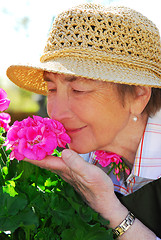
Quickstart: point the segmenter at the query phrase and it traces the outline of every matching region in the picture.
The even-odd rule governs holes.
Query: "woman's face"
[[[57,74],[46,72],[44,74],[44,79],[47,83],[48,91],[48,101],[47,105],[48,113],[50,117],[59,121],[63,124],[66,129],[68,134],[71,138],[70,148],[80,153],[85,153],[96,150],[104,150],[108,151],[109,147],[117,142],[118,137],[122,132],[126,126],[130,116],[128,105],[127,103],[123,106],[117,91],[115,84],[78,77],[74,77],[70,75]]]

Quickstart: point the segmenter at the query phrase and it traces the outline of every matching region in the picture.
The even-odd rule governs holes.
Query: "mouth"
[[[85,128],[87,127],[85,125],[84,127],[71,129],[66,129],[67,134],[71,134],[79,132]]]

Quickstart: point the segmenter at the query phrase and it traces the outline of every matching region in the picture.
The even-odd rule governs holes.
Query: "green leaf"
[[[20,179],[24,171],[22,171],[19,175],[13,178],[12,177],[12,181],[14,181]]]
[[[60,152],[56,149],[54,149],[54,151],[52,155],[57,157],[61,157],[61,152]]]
[[[17,165],[18,176],[23,170],[23,172],[22,179],[20,179],[26,181],[27,179],[31,179],[32,174],[35,178],[35,170],[37,167],[29,163],[24,161],[20,161]]]
[[[2,136],[0,136],[0,146],[2,146],[5,142],[5,138]]]
[[[48,216],[48,212],[49,210],[51,215],[51,211],[49,205],[50,207],[50,197],[46,192],[45,194],[41,192],[36,191],[34,195],[32,195],[33,197],[30,201],[30,206],[33,206],[35,210],[35,211],[39,216],[40,217],[44,217]]]
[[[5,133],[5,129],[2,127],[0,127],[0,134],[1,134]]]
[[[5,177],[8,173],[8,167],[6,166],[5,165],[2,169],[2,173]]]
[[[104,239],[109,240],[113,240],[113,234],[112,229],[107,229],[101,226],[99,225],[101,224],[96,223],[96,224],[92,226],[93,225],[88,226],[91,228],[88,229],[88,233],[86,235],[85,240],[100,240]]]
[[[7,231],[9,230],[13,232],[14,231],[19,227],[31,225],[38,225],[38,219],[37,217],[31,209],[27,207],[27,200],[25,195],[23,194],[19,194],[18,196],[12,197],[8,194],[1,191],[0,196],[0,230],[3,231]]]
[[[0,216],[4,217],[16,215],[20,210],[24,209],[27,204],[27,200],[25,195],[24,194],[20,194],[17,196],[12,197],[7,193],[3,192],[1,188],[0,195]]]
[[[3,192],[6,193],[7,193],[12,197],[16,196],[17,195],[19,194],[15,191],[14,185],[13,187],[11,184],[6,184],[8,185],[1,187],[3,188]]]
[[[102,225],[107,226],[111,223],[110,222],[102,217],[103,216],[98,215],[98,220]]]
[[[3,231],[9,231],[13,232],[20,227],[24,228],[25,227],[27,226],[32,229],[38,226],[38,219],[36,215],[35,215],[31,209],[27,208],[22,211],[20,211],[17,215],[5,217],[1,217],[0,215],[0,230]]]
[[[44,183],[45,187],[50,187],[57,186],[58,180],[54,181],[51,180],[51,178],[49,178],[45,181],[45,185]]]
[[[55,226],[65,226],[69,224],[69,221],[71,221],[74,214],[74,209],[72,208],[71,207],[67,200],[65,199],[60,195],[60,196],[52,194],[50,197],[51,200],[50,205],[49,211],[51,211],[52,217],[52,222],[54,225]]]
[[[55,234],[56,235],[52,229],[50,228],[45,228],[41,230],[35,235],[34,239],[37,240],[45,240],[43,239],[48,240],[58,240],[58,238],[55,238]]]
[[[80,206],[79,213],[81,218],[86,222],[90,222],[92,220],[93,210],[89,207],[85,205],[81,207]]]
[[[69,240],[70,239],[71,240],[75,238],[73,238],[75,235],[75,230],[73,229],[65,229],[62,233],[61,235],[62,239],[63,240]]]
[[[18,174],[17,173],[17,169],[18,161],[17,160],[13,160],[11,161],[9,160],[7,161],[5,166],[8,168],[8,172],[6,176],[5,177],[5,181],[13,179],[11,180],[15,180],[14,179]]]

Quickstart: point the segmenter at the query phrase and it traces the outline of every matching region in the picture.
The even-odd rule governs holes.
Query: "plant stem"
[[[39,169],[40,168],[36,167],[36,173],[34,174],[36,174],[35,187],[36,189],[38,184],[38,179]]]
[[[2,156],[1,155],[1,160],[3,164],[4,166],[7,161],[7,155],[3,147],[3,145],[0,149],[0,152]],[[5,160],[5,161],[4,162],[4,160]]]
[[[46,217],[43,222],[42,224],[42,228],[43,230],[45,226],[48,219],[48,217]]]
[[[29,228],[25,228],[25,230],[26,240],[30,240],[30,229]]]
[[[2,169],[0,164],[0,181],[2,184],[3,187],[5,185],[5,181],[2,174]]]
[[[109,170],[107,173],[108,176],[115,167],[114,163],[113,165]]]
[[[4,166],[5,166],[5,162],[3,160],[2,155],[0,158],[3,165]]]

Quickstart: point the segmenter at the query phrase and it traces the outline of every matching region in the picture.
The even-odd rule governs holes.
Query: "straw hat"
[[[36,64],[20,65],[12,65],[7,70],[7,76],[17,85],[27,90],[46,95],[47,91],[46,84],[43,80],[43,71],[67,74],[100,80],[119,83],[123,83],[131,85],[145,85],[153,87],[161,88],[161,45],[159,31],[153,23],[141,14],[131,9],[124,7],[110,7],[106,8],[100,5],[92,4],[83,4],[62,13],[55,19],[46,44],[43,54],[40,59],[40,63]]]

